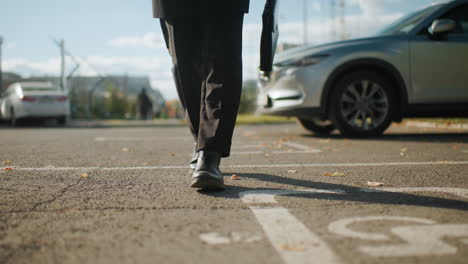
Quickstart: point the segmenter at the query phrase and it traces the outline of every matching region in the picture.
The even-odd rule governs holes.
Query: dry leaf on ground
[[[167,155],[172,156],[173,156],[173,157],[177,155],[174,153],[170,153]]]
[[[8,165],[14,163],[10,160],[5,160],[7,161],[2,162],[2,165]]]
[[[278,246],[283,250],[288,251],[304,251],[305,249],[305,247],[301,246],[294,246],[286,244],[282,244]]]
[[[288,170],[288,173],[298,173],[298,171],[296,170]]]
[[[4,168],[5,171],[11,171],[14,169],[10,167],[7,168]]]
[[[241,180],[241,179],[238,175],[234,174],[229,178],[232,180]]]
[[[84,178],[88,178],[89,176],[89,175],[85,173],[80,175],[82,176],[80,177]]]
[[[384,186],[384,183],[378,182],[367,182],[367,185],[371,187],[380,187]]]
[[[337,172],[333,172],[335,173],[326,173],[322,174],[322,176],[335,177],[344,177],[345,175],[345,173]]]

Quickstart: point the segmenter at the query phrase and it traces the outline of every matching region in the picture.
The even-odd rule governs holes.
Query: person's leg
[[[164,35],[173,63],[173,75],[178,95],[181,103],[184,109],[191,133],[196,141],[198,140],[200,104],[201,86],[201,63],[200,29],[199,23],[193,19],[181,18],[179,19],[169,19],[161,20],[161,25]]]
[[[230,151],[233,133],[240,101],[242,86],[242,37],[243,15],[227,17],[204,18],[202,22],[203,44],[203,57],[204,79],[201,94],[200,124],[198,132],[198,151],[211,151],[219,153],[222,157],[226,157],[230,155]]]

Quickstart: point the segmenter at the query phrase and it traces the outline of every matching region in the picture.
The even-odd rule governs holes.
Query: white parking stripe
[[[384,163],[328,163],[306,164],[253,164],[231,165],[221,166],[221,168],[296,168],[333,167],[374,167],[397,166],[425,166],[448,165],[468,165],[468,161],[442,161],[440,162],[406,162]],[[148,170],[171,169],[187,169],[187,165],[180,166],[146,166],[124,167],[35,167],[0,167],[0,170],[5,170],[11,168],[14,170],[23,171],[54,171],[77,170]]]
[[[319,149],[315,149],[311,147],[297,143],[293,142],[283,142],[282,144],[299,150],[308,151],[316,151],[320,152],[320,150]]]
[[[313,150],[296,151],[272,151],[272,154],[299,154],[316,153],[320,153],[321,151],[317,149],[311,149]]]
[[[142,141],[154,141],[159,139],[161,137],[153,137],[96,137],[94,140],[97,142],[123,142]],[[188,141],[193,139],[189,136],[182,136],[178,137],[164,137],[164,140],[175,140]]]
[[[315,189],[309,189],[305,190],[268,190],[250,191],[242,192],[239,194],[244,203],[246,203],[253,212],[266,234],[272,245],[280,255],[284,262],[288,264],[305,263],[314,263],[337,264],[342,263],[338,257],[324,241],[317,235],[311,231],[285,208],[273,204],[278,204],[274,198],[275,195],[314,193],[336,193],[340,194],[344,191],[323,190]]]

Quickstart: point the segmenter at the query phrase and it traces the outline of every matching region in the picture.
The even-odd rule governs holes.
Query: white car
[[[65,125],[70,112],[70,103],[67,94],[57,86],[56,86],[49,82],[19,82],[11,85],[8,88],[1,96],[0,103],[0,116],[2,119],[9,120],[12,126],[16,125],[18,120],[24,118],[49,119],[56,119],[59,125]]]

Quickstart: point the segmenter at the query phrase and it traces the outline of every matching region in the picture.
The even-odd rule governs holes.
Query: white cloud
[[[5,45],[5,49],[15,49],[17,47],[16,43],[12,42],[7,42]]]
[[[356,5],[358,5],[364,15],[374,15],[383,13],[385,9],[385,5],[393,3],[394,4],[399,2],[402,0],[348,0],[349,3]]]
[[[108,41],[108,45],[118,47],[141,47],[158,49],[161,48],[166,48],[165,44],[164,39],[161,34],[151,33],[147,33],[140,36],[124,36]]]

